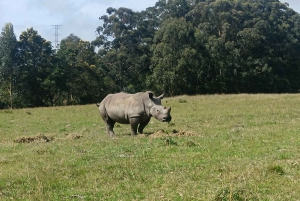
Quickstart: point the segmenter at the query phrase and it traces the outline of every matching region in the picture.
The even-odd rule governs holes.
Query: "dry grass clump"
[[[39,134],[34,137],[22,137],[15,140],[12,142],[19,143],[40,143],[49,142],[53,140],[55,138],[51,137],[48,137],[42,134]]]

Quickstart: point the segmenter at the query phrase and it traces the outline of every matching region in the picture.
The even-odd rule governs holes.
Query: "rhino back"
[[[140,93],[136,94],[116,93],[118,94],[111,94],[106,97],[103,101],[104,106],[107,114],[110,118],[117,122],[125,124],[128,124],[129,122],[130,117],[135,116],[142,116],[146,115],[145,106],[143,96],[144,95]]]

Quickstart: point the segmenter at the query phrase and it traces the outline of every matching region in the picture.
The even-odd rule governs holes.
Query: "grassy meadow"
[[[163,105],[172,107],[171,114],[173,118],[171,123],[163,123],[153,119],[145,129],[145,134],[131,138],[129,125],[117,124],[115,128],[116,138],[108,137],[96,105],[22,109],[18,110],[0,110],[0,200],[133,200],[210,200],[215,201],[270,200],[300,200],[300,94],[264,95],[240,95],[177,96],[163,99]]]

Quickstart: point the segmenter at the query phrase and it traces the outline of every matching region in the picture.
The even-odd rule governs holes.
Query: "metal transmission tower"
[[[52,26],[55,31],[54,35],[55,37],[54,44],[54,48],[57,49],[58,47],[59,42],[58,37],[60,34],[58,32],[60,28],[61,30],[62,25],[52,25]]]

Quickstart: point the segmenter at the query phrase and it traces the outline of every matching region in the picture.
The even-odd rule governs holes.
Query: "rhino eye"
[[[158,108],[157,111],[158,114],[160,112]]]

